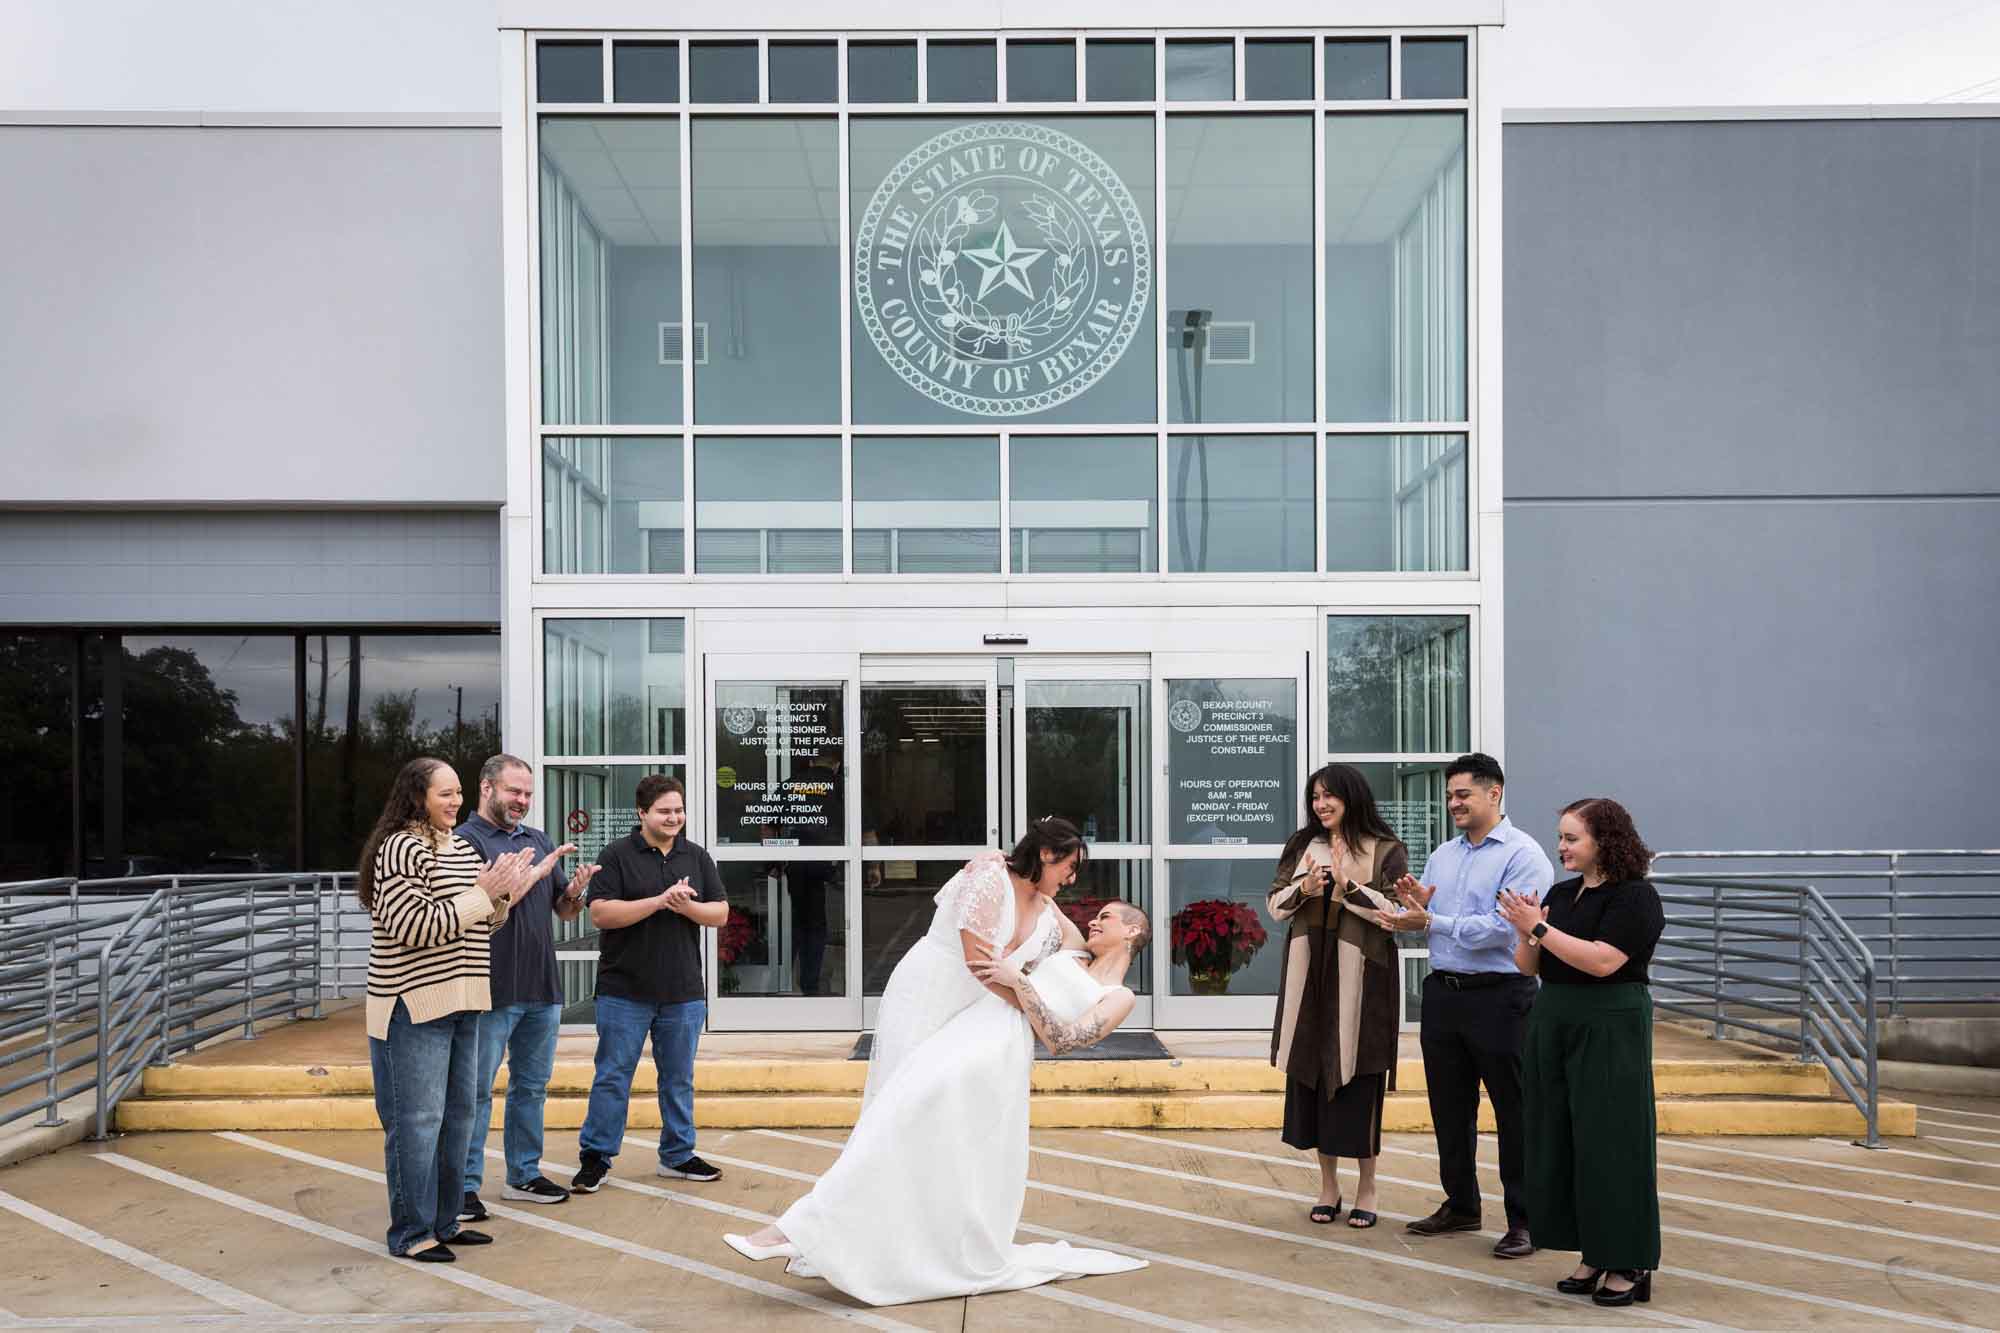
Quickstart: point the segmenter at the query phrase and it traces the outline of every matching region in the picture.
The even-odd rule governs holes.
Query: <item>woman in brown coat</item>
[[[1314,1223],[1332,1223],[1343,1209],[1336,1167],[1341,1156],[1358,1159],[1359,1181],[1350,1227],[1373,1227],[1377,1220],[1375,1175],[1386,1091],[1392,1086],[1397,1059],[1400,978],[1394,936],[1381,914],[1397,910],[1389,889],[1408,869],[1407,851],[1383,819],[1364,776],[1350,765],[1331,764],[1314,773],[1306,783],[1305,825],[1288,840],[1266,903],[1274,920],[1290,922],[1280,984],[1271,1062],[1287,1074],[1283,1140],[1288,1146],[1317,1152],[1322,1181],[1318,1202],[1307,1215]]]

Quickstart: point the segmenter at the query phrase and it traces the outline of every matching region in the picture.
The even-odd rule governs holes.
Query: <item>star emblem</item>
[[[983,300],[995,286],[1002,285],[1013,288],[1032,301],[1034,297],[1029,277],[1029,270],[1034,262],[1048,252],[1044,249],[1020,247],[1013,237],[1007,222],[1003,219],[991,243],[982,249],[966,249],[961,253],[980,269],[980,282],[975,300]]]

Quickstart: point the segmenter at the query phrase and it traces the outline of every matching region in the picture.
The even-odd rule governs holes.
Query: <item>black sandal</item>
[[[1354,1229],[1366,1229],[1374,1227],[1378,1221],[1378,1216],[1375,1212],[1356,1208],[1350,1212],[1348,1226]]]
[[[1308,1215],[1309,1221],[1316,1224],[1330,1224],[1338,1220],[1343,1208],[1344,1201],[1336,1201],[1335,1205],[1316,1205],[1311,1208]]]

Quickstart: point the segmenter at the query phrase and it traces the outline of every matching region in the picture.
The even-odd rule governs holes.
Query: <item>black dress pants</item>
[[[1452,986],[1450,977],[1434,973],[1426,978],[1423,992],[1420,1040],[1443,1187],[1452,1212],[1474,1216],[1482,1211],[1476,1160],[1478,1103],[1481,1084],[1492,1104],[1498,1132],[1500,1173],[1508,1226],[1528,1226],[1524,1181],[1522,1059],[1527,1022],[1537,992],[1535,979],[1514,975],[1492,984]]]

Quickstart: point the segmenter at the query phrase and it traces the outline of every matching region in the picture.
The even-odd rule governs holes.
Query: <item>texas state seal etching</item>
[[[1049,126],[996,120],[968,124],[934,135],[900,160],[876,189],[860,221],[854,249],[857,319],[884,360],[914,389],[947,408],[973,415],[1007,418],[1043,412],[1083,393],[1119,360],[1139,328],[1150,296],[1151,254],[1145,223],[1128,189],[1109,165],[1082,142]]]

